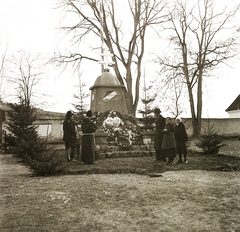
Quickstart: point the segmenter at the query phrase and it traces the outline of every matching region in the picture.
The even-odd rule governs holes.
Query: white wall
[[[229,114],[229,118],[240,118],[240,110],[236,110],[227,112]]]

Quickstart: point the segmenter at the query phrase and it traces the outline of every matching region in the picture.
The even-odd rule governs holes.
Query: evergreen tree
[[[210,124],[210,120],[208,120],[207,126],[201,134],[197,142],[196,141],[196,146],[197,146],[202,149],[205,154],[216,154],[219,152],[219,148],[225,145],[223,144],[222,143],[223,139],[218,135],[218,133],[214,128],[214,126]]]
[[[143,104],[143,108],[138,111],[141,115],[142,113],[142,118],[139,118],[139,121],[142,125],[139,127],[144,131],[151,131],[154,127],[154,126],[153,122],[154,124],[153,109],[151,108],[151,104],[154,100],[155,102],[155,95],[152,97],[150,97],[150,93],[152,86],[148,86],[147,88],[145,81],[145,75],[144,78],[144,85],[143,89],[144,97],[140,99]]]
[[[30,106],[22,104],[10,104],[10,109],[8,112],[7,128],[12,135],[13,135],[15,147],[14,148],[14,152],[19,156],[23,158],[25,154],[26,155],[30,156],[28,157],[34,158],[35,155],[38,154],[43,151],[44,145],[43,140],[42,142],[40,138],[37,131],[37,126],[34,125],[34,121],[36,120],[36,115],[33,108]]]
[[[77,103],[73,104],[73,105],[77,111],[77,113],[75,119],[78,124],[82,124],[81,123],[83,116],[87,111],[88,104],[85,103],[86,98],[90,97],[89,96],[89,94],[86,94],[84,90],[84,89],[86,86],[86,84],[81,81],[81,73],[79,76],[79,85],[77,86],[78,88],[78,94],[74,94],[73,97],[76,99]]]

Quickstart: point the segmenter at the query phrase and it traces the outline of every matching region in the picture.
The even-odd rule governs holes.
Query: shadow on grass
[[[207,155],[200,153],[190,153],[187,158],[189,163],[176,163],[171,166],[161,163],[156,162],[154,157],[149,157],[123,158],[114,158],[102,159],[97,161],[93,164],[87,165],[81,162],[73,162],[66,168],[62,174],[82,174],[80,175],[89,174],[127,174],[129,173],[143,175],[147,175],[150,173],[162,173],[168,171],[194,170],[220,171],[228,172],[240,170],[240,158],[238,157],[221,154],[211,155]]]

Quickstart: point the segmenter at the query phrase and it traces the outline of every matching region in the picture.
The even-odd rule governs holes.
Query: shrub
[[[33,175],[36,176],[46,176],[55,175],[63,172],[63,171],[66,167],[67,166],[63,166],[64,160],[65,162],[65,158],[64,156],[60,156],[58,155],[56,150],[52,150],[54,151],[47,151],[37,155],[36,154],[34,159],[30,157],[26,154],[24,156],[24,163],[29,167],[32,172]]]
[[[36,119],[36,115],[34,109],[30,106],[26,106],[22,104],[18,105],[19,104],[10,104],[10,109],[8,112],[7,129],[9,130],[11,139],[11,143],[14,147],[13,146],[13,151],[18,157],[23,158],[24,154],[26,154],[33,159],[35,155],[40,153],[44,150],[45,146],[44,147],[44,142],[39,136],[37,130],[37,126],[33,125],[33,124]]]
[[[208,121],[208,124],[204,131],[200,136],[195,145],[202,149],[204,153],[209,154],[216,154],[219,152],[219,148],[225,145],[222,142],[223,140],[221,136],[219,136],[217,131],[215,131],[214,126],[209,124],[211,123]]]
[[[12,147],[13,145],[13,151],[18,157],[22,158],[25,165],[29,167],[32,171],[34,175],[39,176],[52,175],[61,172],[64,168],[62,164],[64,157],[59,157],[53,147],[46,150],[46,142],[39,137],[37,130],[37,126],[33,125],[36,118],[35,110],[31,106],[27,106],[23,104],[18,105],[16,104],[11,104],[10,106],[11,110],[8,112],[9,118],[8,116],[7,127],[10,132],[11,142]]]

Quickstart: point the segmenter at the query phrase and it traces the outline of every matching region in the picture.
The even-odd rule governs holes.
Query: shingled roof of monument
[[[232,103],[225,111],[229,111],[240,110],[240,93],[238,96]]]
[[[124,87],[124,85],[121,85],[121,84],[118,79],[109,72],[103,72],[102,75],[97,78],[93,86],[89,88],[91,89],[90,90],[94,88],[95,87],[99,86],[103,86],[110,87],[108,86],[115,87]]]

